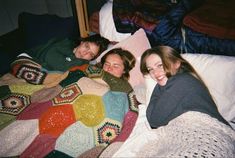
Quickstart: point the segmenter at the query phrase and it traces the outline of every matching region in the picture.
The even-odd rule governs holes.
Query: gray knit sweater
[[[161,86],[157,84],[153,91],[150,101],[148,106],[146,115],[151,127],[154,128],[168,124],[171,120],[184,113],[188,111],[197,111],[205,113],[211,116],[228,125],[227,121],[221,116],[214,102],[208,92],[207,88],[200,81],[190,74],[182,72],[184,73],[179,73],[169,78],[165,86]]]

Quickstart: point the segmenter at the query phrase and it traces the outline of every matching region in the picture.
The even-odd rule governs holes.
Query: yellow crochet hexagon
[[[85,124],[85,125],[90,127],[98,125],[104,118],[105,116],[105,111],[103,103],[102,98],[103,97],[95,95],[91,95],[85,94],[87,95],[83,95],[76,99],[77,100],[73,103],[73,107],[75,114],[76,120],[80,121]]]
[[[11,92],[23,94],[27,95],[31,95],[35,92],[40,90],[46,86],[42,85],[37,85],[26,83],[22,84],[14,84],[9,86],[9,87],[11,91]]]

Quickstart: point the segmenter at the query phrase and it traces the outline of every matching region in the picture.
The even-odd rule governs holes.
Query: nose
[[[111,67],[113,66],[106,64],[108,65],[104,65],[103,69],[108,72],[111,72],[113,68]]]
[[[112,66],[110,65],[108,65],[107,68],[108,71],[112,71]]]
[[[89,52],[85,50],[84,52],[83,50],[83,55],[89,54],[87,53]]]
[[[156,75],[160,73],[161,71],[162,73],[162,70],[158,68],[153,68],[155,69],[152,69],[151,73]]]

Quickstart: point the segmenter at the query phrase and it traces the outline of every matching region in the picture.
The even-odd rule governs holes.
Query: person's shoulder
[[[190,73],[186,72],[181,72],[179,73],[178,73],[174,76],[177,78],[182,79],[183,78],[188,79],[192,79],[193,77]]]
[[[192,82],[198,82],[198,79],[191,74],[186,72],[182,72],[184,73],[179,73],[177,74],[173,77],[175,82],[179,83]]]
[[[50,38],[52,39],[48,40],[48,43],[70,43],[73,41],[71,39],[67,38],[61,38],[53,37],[55,38]]]
[[[190,91],[196,87],[201,87],[202,84],[201,83],[198,79],[191,74],[186,72],[182,73],[178,73],[170,78],[168,82],[168,87],[171,87],[178,90],[180,89],[185,91],[189,91],[190,89]]]

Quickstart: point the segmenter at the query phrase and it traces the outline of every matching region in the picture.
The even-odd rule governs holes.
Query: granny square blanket
[[[83,154],[89,155],[90,154],[97,155],[102,152],[105,148],[114,142],[124,142],[130,134],[135,124],[138,114],[138,104],[133,89],[127,81],[117,78],[92,65],[85,65],[74,67],[66,72],[52,71],[48,71],[31,59],[26,57],[21,57],[12,63],[12,72],[4,75],[0,79],[0,157],[9,157],[13,156],[26,157],[78,157]]]

